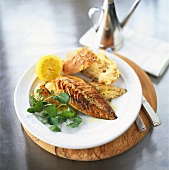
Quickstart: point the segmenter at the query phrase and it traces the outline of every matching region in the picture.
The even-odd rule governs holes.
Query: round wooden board
[[[122,135],[116,139],[108,143],[101,146],[96,147],[87,149],[70,149],[57,147],[44,142],[40,140],[36,137],[32,135],[29,131],[24,128],[26,132],[33,141],[41,147],[47,151],[51,153],[60,157],[73,160],[84,161],[91,161],[100,160],[112,157],[122,153],[128,150],[132,147],[136,145],[148,132],[151,126],[151,124],[144,110],[141,107],[140,113],[139,113],[146,127],[146,131],[142,132],[139,132],[135,123]],[[142,86],[143,94],[154,110],[156,111],[157,104],[157,100],[155,90],[151,81],[147,74],[138,66],[130,60],[118,54],[116,54],[117,56],[121,58],[125,61],[134,69],[138,76],[140,80]]]

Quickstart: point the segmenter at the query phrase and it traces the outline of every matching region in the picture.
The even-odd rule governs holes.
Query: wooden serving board
[[[32,135],[29,131],[24,128],[26,132],[33,141],[45,150],[51,153],[60,157],[73,160],[84,161],[91,161],[100,160],[112,157],[120,154],[128,150],[137,144],[148,132],[151,126],[151,124],[144,110],[141,107],[140,113],[139,113],[146,127],[146,131],[144,132],[139,132],[135,123],[133,123],[131,127],[122,135],[116,139],[108,143],[101,146],[96,147],[87,149],[69,149],[57,147],[44,142],[40,140],[36,137]],[[125,61],[134,69],[138,76],[140,80],[142,87],[143,93],[147,100],[155,111],[156,111],[157,104],[157,100],[155,90],[151,81],[147,74],[137,65],[130,60],[117,54],[116,55]]]

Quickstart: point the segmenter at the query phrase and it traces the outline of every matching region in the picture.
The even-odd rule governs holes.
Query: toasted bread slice
[[[102,95],[105,100],[108,100],[119,97],[125,93],[127,92],[127,90],[123,88],[121,88],[114,86],[102,84],[95,82],[90,82],[91,85],[96,88],[101,95]]]
[[[93,53],[94,52],[86,47],[85,47],[77,49],[75,52],[68,53],[65,60],[64,59],[63,66],[63,71],[66,75],[70,75],[81,71],[87,68],[92,65],[96,60],[97,62],[97,55]]]
[[[119,77],[120,73],[115,62],[108,58],[105,54],[106,53],[101,52],[97,54],[98,59],[97,62],[93,63],[91,66],[81,72],[90,78],[94,79],[98,79],[98,82],[104,84],[111,84],[115,82],[118,77]]]

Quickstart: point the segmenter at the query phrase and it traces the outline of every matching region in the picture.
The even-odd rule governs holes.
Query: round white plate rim
[[[124,123],[124,128],[119,130],[118,133],[111,135],[111,129],[107,129],[102,135],[100,134],[92,136],[89,137],[88,134],[86,134],[78,135],[75,141],[73,141],[69,143],[64,142],[69,139],[74,135],[70,134],[64,134],[64,140],[62,140],[58,141],[58,140],[61,136],[61,133],[56,135],[58,136],[57,140],[57,141],[50,141],[42,134],[38,130],[31,127],[29,125],[23,117],[22,112],[21,114],[20,109],[18,106],[18,95],[21,84],[25,76],[28,72],[35,64],[35,63],[30,66],[23,74],[17,84],[14,94],[14,104],[17,116],[22,124],[28,131],[39,139],[49,144],[60,147],[74,149],[84,149],[99,146],[109,142],[115,139],[125,132],[133,123],[135,120],[140,110],[141,106],[142,94],[142,90],[140,82],[135,72],[134,71],[126,62],[110,53],[105,52],[108,57],[115,57],[117,61],[123,64],[123,66],[127,67],[127,68],[132,76],[133,79],[135,79],[135,83],[137,84],[136,88],[137,94],[137,101],[139,102],[136,102],[134,108],[135,108],[134,113],[130,119],[130,121],[125,124]],[[59,53],[72,51],[77,48],[73,48],[69,49],[65,49],[56,51],[56,54],[60,54]],[[100,51],[98,50],[92,49],[96,52]],[[35,78],[37,76],[34,76],[34,80]],[[28,108],[25,108],[25,112],[26,110]],[[84,142],[84,140],[84,137],[86,137]],[[108,136],[109,134],[110,132],[110,136]],[[55,132],[50,132],[53,133]],[[105,137],[107,138],[102,138]]]

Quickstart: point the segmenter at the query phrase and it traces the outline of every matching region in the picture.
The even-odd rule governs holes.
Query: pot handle
[[[97,31],[101,22],[103,18],[104,13],[104,9],[101,7],[95,7],[91,8],[88,12],[88,15],[91,22],[92,26],[97,33]],[[101,12],[101,14],[99,20],[97,24],[93,24],[93,18],[92,20],[93,14],[97,13],[95,12]]]

